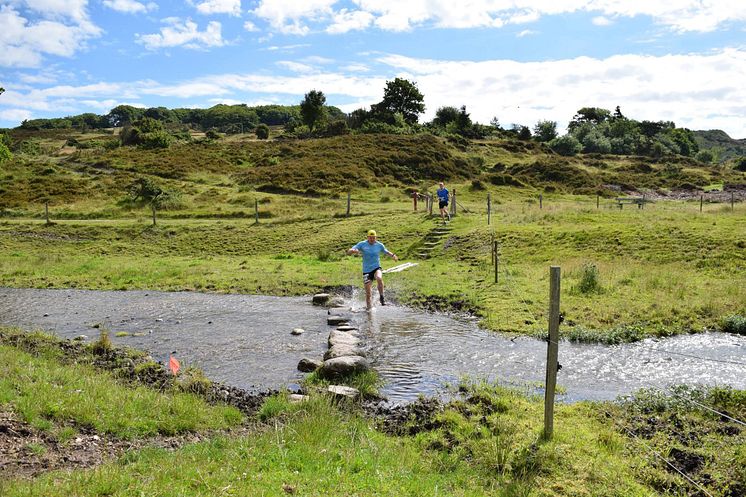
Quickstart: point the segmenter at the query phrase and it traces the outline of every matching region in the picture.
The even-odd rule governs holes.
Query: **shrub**
[[[746,335],[746,316],[736,315],[732,315],[723,319],[722,326],[722,331],[727,333],[731,333],[743,335]]]
[[[734,169],[738,171],[746,172],[746,157],[741,157],[736,160],[734,165]]]
[[[713,162],[715,158],[715,154],[710,150],[701,150],[695,155],[695,159],[699,161],[704,163],[709,164]]]
[[[583,265],[580,282],[574,289],[578,292],[584,294],[597,293],[601,293],[603,290],[599,280],[599,272],[597,266],[591,263]]]
[[[108,330],[101,330],[98,340],[92,343],[91,348],[94,353],[101,355],[109,353],[113,348],[113,347]]]
[[[270,130],[269,126],[263,123],[261,123],[256,127],[255,132],[256,136],[258,139],[265,140],[269,138],[270,134]]]
[[[582,146],[578,140],[573,136],[568,134],[557,138],[549,142],[550,148],[555,152],[563,156],[574,156],[582,150]]]
[[[217,131],[213,130],[209,130],[205,133],[205,137],[210,140],[216,140],[221,138],[221,136]]]

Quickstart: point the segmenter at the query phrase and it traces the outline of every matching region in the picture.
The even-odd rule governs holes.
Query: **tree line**
[[[283,126],[286,135],[301,138],[331,136],[354,132],[404,134],[427,132],[457,139],[480,139],[492,136],[544,143],[558,154],[569,156],[579,153],[594,153],[659,157],[669,155],[695,157],[704,162],[712,162],[716,159],[710,150],[700,150],[691,130],[677,127],[672,121],[639,121],[624,116],[619,106],[613,111],[597,107],[583,107],[573,116],[564,135],[559,134],[556,121],[541,120],[532,127],[520,124],[503,127],[495,116],[488,125],[473,122],[465,106],[446,106],[438,108],[432,121],[420,124],[419,118],[425,111],[424,96],[414,82],[400,78],[385,83],[382,100],[368,108],[360,108],[346,114],[336,107],[327,105],[324,93],[316,89],[309,91],[298,105],[268,105],[251,107],[244,104],[231,105],[219,104],[207,109],[152,107],[147,109],[124,105],[115,106],[106,116],[88,113],[62,118],[25,120],[20,127],[26,129],[96,129],[121,127],[120,140],[122,145],[141,145],[149,147],[166,147],[175,139],[189,139],[188,129],[205,131],[208,138],[218,138],[220,133],[244,133],[254,131],[259,138],[269,138],[269,126]]]

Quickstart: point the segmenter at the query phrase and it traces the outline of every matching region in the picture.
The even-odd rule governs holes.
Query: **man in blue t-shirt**
[[[358,254],[362,254],[363,278],[364,286],[366,294],[366,305],[369,310],[372,306],[371,299],[373,279],[376,280],[381,305],[385,305],[384,292],[384,287],[382,275],[382,269],[380,265],[380,254],[383,253],[398,262],[398,257],[393,253],[388,251],[382,243],[377,241],[377,233],[373,230],[369,230],[367,234],[367,240],[363,240],[346,251],[346,255]]]
[[[450,222],[450,215],[447,211],[449,200],[449,191],[444,187],[444,183],[440,181],[438,190],[436,192],[439,202],[440,215],[445,225],[445,218],[447,217]]]

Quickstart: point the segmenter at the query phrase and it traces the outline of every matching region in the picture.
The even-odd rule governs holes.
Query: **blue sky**
[[[0,127],[15,127],[24,119],[65,116],[86,112],[105,113],[117,105],[184,107],[208,107],[218,103],[297,104],[311,88],[325,92],[328,103],[348,112],[380,101],[385,82],[401,76],[415,82],[425,96],[426,113],[420,120],[430,120],[439,106],[466,106],[473,119],[486,124],[495,116],[505,128],[514,123],[532,126],[539,120],[555,120],[563,130],[577,109],[588,105],[620,110],[634,119],[668,120],[693,129],[722,129],[735,138],[746,138],[746,0],[406,0],[168,0],[0,0],[0,85],[7,90],[0,97]]]

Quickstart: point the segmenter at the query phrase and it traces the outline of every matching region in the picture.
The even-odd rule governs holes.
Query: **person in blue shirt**
[[[444,187],[444,183],[440,181],[438,190],[436,192],[439,202],[440,215],[444,223],[446,218],[446,216],[450,222],[450,214],[446,211],[449,203],[449,191]]]
[[[362,264],[363,279],[366,296],[366,305],[368,309],[372,308],[371,298],[373,281],[376,280],[381,305],[386,305],[384,295],[384,287],[380,262],[380,254],[383,253],[398,262],[398,257],[393,253],[387,250],[383,244],[377,240],[377,233],[373,230],[367,231],[367,239],[358,243],[346,251],[346,255],[361,254],[363,259]]]

